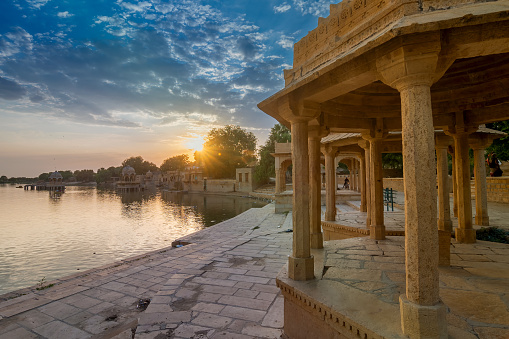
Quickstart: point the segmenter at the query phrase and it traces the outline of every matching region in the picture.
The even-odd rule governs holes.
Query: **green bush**
[[[476,231],[476,239],[481,240],[502,243],[509,243],[509,231],[504,230],[497,227],[491,227],[487,228],[482,228]]]

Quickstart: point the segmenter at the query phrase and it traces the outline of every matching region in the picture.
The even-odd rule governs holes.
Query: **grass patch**
[[[490,227],[488,228],[482,228],[476,231],[476,238],[477,240],[481,240],[493,242],[504,243],[508,244],[509,242],[509,231],[507,231],[497,227]]]
[[[50,288],[54,286],[56,284],[52,284],[44,285],[46,284],[46,280],[44,276],[38,283],[36,289],[37,290],[42,290]]]

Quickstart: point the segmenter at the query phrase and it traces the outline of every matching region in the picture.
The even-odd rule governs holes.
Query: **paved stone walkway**
[[[310,296],[319,292],[323,295],[328,285],[337,294],[344,297],[335,309],[351,316],[358,324],[368,324],[372,328],[378,326],[377,334],[382,334],[389,338],[399,338],[399,296],[405,294],[405,244],[404,237],[388,237],[383,241],[372,240],[366,237],[327,242],[325,254],[325,272],[320,282],[324,287],[317,285],[316,290],[310,292]],[[509,338],[509,301],[507,297],[509,290],[509,245],[483,241],[472,244],[459,244],[453,238],[451,246],[451,267],[440,267],[440,296],[447,308],[447,317],[449,338],[468,339],[496,339]],[[359,312],[358,304],[370,306],[370,312]],[[343,296],[349,295],[350,301]],[[326,301],[332,303],[332,297]]]
[[[114,338],[119,339],[136,338],[279,338],[282,332],[283,318],[283,301],[275,282],[275,277],[284,264],[291,250],[292,234],[284,231],[291,228],[291,222],[285,214],[273,214],[274,205],[270,204],[260,209],[252,209],[234,218],[181,239],[191,244],[178,248],[170,248],[150,253],[52,282],[55,286],[41,290],[27,289],[4,295],[0,304],[0,338]],[[145,310],[137,309],[139,299],[151,298],[151,302]]]

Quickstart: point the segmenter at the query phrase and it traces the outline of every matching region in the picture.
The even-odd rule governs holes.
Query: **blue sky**
[[[3,0],[0,6],[0,175],[15,176],[33,176],[56,169],[94,169],[119,165],[126,157],[139,155],[159,165],[170,156],[194,151],[211,128],[232,124],[239,125],[257,135],[259,145],[263,143],[276,121],[257,109],[256,104],[284,87],[283,69],[292,67],[293,44],[317,26],[317,17],[328,15],[331,0],[226,0],[195,1],[185,0]]]

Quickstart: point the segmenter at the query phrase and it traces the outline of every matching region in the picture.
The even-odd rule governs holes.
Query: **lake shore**
[[[178,239],[187,245],[177,248],[170,247],[150,252],[35,286],[2,295],[0,305],[0,338],[133,338],[150,338],[171,333],[176,337],[188,337],[192,334],[218,338],[235,337],[258,337],[261,332],[266,337],[276,338],[282,333],[283,319],[283,301],[275,282],[276,275],[286,262],[286,258],[291,250],[292,234],[284,231],[292,225],[286,215],[274,214],[274,205],[270,204],[262,208],[251,209],[231,219]],[[137,307],[140,299],[152,299],[145,311]]]

